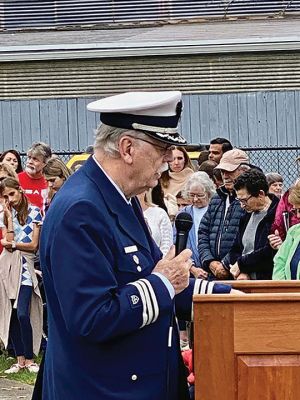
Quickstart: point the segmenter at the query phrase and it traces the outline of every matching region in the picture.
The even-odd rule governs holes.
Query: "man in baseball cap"
[[[221,170],[224,185],[227,190],[232,191],[234,190],[234,182],[237,177],[244,171],[249,169],[249,158],[245,151],[235,148],[225,153],[224,153],[220,161],[219,165],[214,168]]]
[[[216,168],[221,170],[230,172],[234,171],[241,165],[245,165],[249,164],[249,158],[245,151],[242,150],[237,148],[233,148],[235,149],[230,150],[223,154],[219,164]]]
[[[199,227],[198,244],[199,255],[204,270],[209,273],[210,279],[223,279],[230,278],[229,265],[230,264],[228,254],[234,241],[239,225],[240,218],[244,213],[239,203],[236,199],[236,194],[234,190],[235,179],[245,171],[250,169],[248,155],[242,150],[235,148],[224,153],[220,161],[219,165],[215,168],[221,170],[221,173],[224,185],[218,189],[216,194],[212,199],[209,205],[206,213],[202,219]]]

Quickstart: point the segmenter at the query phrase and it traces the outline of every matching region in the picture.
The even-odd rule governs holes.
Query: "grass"
[[[5,378],[27,384],[34,385],[36,378],[37,374],[35,373],[31,373],[26,369],[22,370],[17,373],[13,374],[5,374],[4,371],[9,368],[12,364],[16,363],[16,359],[11,357],[9,357],[5,354],[1,354],[3,355],[0,355],[0,376],[1,378]],[[34,360],[39,364],[41,360],[41,356],[39,356]]]

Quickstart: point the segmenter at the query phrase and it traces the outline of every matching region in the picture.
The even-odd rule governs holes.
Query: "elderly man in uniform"
[[[135,196],[156,185],[164,164],[172,159],[172,145],[183,145],[187,142],[176,132],[181,110],[181,92],[147,92],[143,93],[128,93],[107,98],[89,104],[87,109],[101,113],[102,125],[97,130],[93,156],[89,158],[82,168],[70,178],[56,196],[49,210],[43,227],[40,250],[49,314],[49,339],[46,355],[43,394],[43,400],[150,400],[181,400],[189,398],[180,353],[178,335],[174,309],[183,320],[190,319],[193,293],[228,293],[232,289],[228,286],[216,284],[199,279],[189,279],[191,250],[185,250],[176,256],[173,247],[164,259],[150,235],[139,204]]]

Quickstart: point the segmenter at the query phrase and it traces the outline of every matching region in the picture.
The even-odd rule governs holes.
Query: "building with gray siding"
[[[50,29],[36,30],[23,30],[19,27],[8,26],[6,32],[1,34],[0,55],[0,151],[12,147],[24,152],[34,140],[42,140],[49,143],[54,150],[62,152],[81,151],[93,141],[93,132],[98,122],[98,116],[85,110],[89,101],[105,96],[130,90],[165,90],[180,89],[184,95],[184,111],[181,123],[181,130],[191,143],[208,143],[212,137],[227,136],[235,146],[256,148],[275,147],[299,147],[300,125],[300,22],[297,2],[292,2],[294,7],[285,17],[270,9],[265,13],[274,18],[255,19],[217,20],[212,21],[207,17],[202,21],[191,19],[170,18],[166,21],[146,24],[141,20],[134,24],[102,25],[69,29]],[[278,158],[273,167],[279,165]]]

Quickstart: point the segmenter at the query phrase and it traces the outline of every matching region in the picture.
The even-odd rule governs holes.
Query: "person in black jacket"
[[[240,203],[241,207],[247,212],[240,220],[239,229],[233,246],[229,253],[229,257],[231,265],[230,271],[234,278],[239,280],[246,279],[272,279],[273,263],[274,251],[269,244],[268,237],[270,229],[275,217],[276,210],[279,200],[274,194],[268,194],[268,184],[265,176],[262,172],[253,169],[246,172],[239,176],[234,185],[237,195],[237,199]]]

